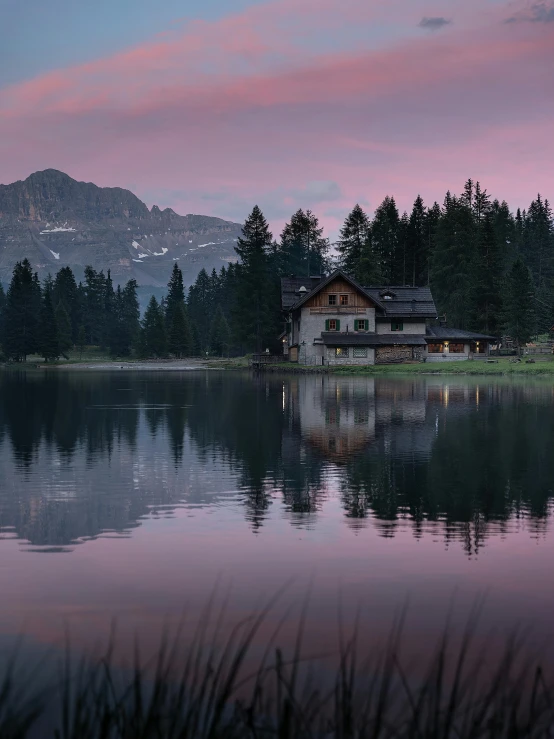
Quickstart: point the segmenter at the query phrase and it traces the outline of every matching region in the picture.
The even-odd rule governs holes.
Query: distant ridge
[[[27,179],[0,186],[0,277],[5,282],[9,280],[14,263],[27,256],[41,275],[57,271],[60,266],[71,265],[79,280],[87,263],[98,269],[111,270],[114,281],[125,281],[133,277],[142,285],[162,286],[166,284],[174,261],[179,261],[187,285],[192,282],[202,267],[210,271],[236,260],[234,247],[241,228],[240,224],[209,216],[193,215],[180,216],[169,208],[162,210],[155,205],[150,210],[138,197],[128,190],[116,187],[99,187],[92,183],[79,182],[59,170],[47,169],[30,175]]]

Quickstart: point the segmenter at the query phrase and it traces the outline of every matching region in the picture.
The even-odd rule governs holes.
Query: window
[[[338,321],[335,319],[328,319],[330,320],[326,321],[327,326],[326,327],[327,331],[337,331],[338,329]]]
[[[336,347],[335,350],[335,356],[339,358],[344,358],[349,356],[349,348],[347,347]]]
[[[444,348],[442,343],[431,343],[429,344],[428,345],[428,353],[432,354],[437,353],[443,353],[444,349]]]
[[[347,294],[342,294],[344,295],[340,295],[340,305],[343,306],[347,306],[349,303],[349,295]]]
[[[391,331],[394,332],[399,331],[403,331],[403,322],[399,321],[391,321]]]
[[[328,304],[331,305],[336,305],[337,303],[337,295],[333,294],[329,294],[328,297]]]
[[[367,358],[368,354],[368,352],[367,347],[357,347],[353,348],[353,357],[356,358]]]
[[[449,346],[449,353],[464,353],[464,344],[462,343],[450,343]]]
[[[369,329],[369,321],[366,319],[357,319],[354,323],[354,330],[357,331],[368,331]]]
[[[367,424],[369,420],[369,413],[367,408],[360,407],[354,409],[354,424]]]

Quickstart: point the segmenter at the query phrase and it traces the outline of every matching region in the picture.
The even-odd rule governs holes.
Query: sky
[[[129,188],[148,204],[242,221],[256,203],[262,208],[276,236],[295,209],[311,207],[332,237],[356,202],[371,214],[388,193],[404,211],[420,193],[428,205],[442,200],[447,189],[459,193],[468,177],[478,180],[495,197],[507,200],[513,209],[526,206],[539,193],[554,200],[554,0],[147,0],[96,0],[92,3],[70,0],[0,0],[0,182],[6,184],[43,169],[56,168],[79,180]]]

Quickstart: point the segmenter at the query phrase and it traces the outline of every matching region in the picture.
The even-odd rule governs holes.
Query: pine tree
[[[104,339],[105,316],[104,305],[104,300],[106,292],[106,280],[102,271],[97,273],[91,266],[85,266],[85,283],[82,287],[83,303],[83,320],[87,333],[87,340],[89,344],[96,345],[101,345]]]
[[[43,295],[40,315],[39,330],[39,350],[46,361],[58,358],[60,354],[56,319],[52,302],[52,289],[48,284]]]
[[[507,334],[520,346],[530,340],[534,332],[535,323],[534,302],[534,292],[533,281],[529,270],[522,259],[518,259],[513,265],[507,276],[504,297],[504,327]]]
[[[128,356],[136,346],[140,332],[140,311],[137,290],[138,286],[136,280],[130,279],[126,284],[122,292],[121,303],[121,318],[123,326],[123,355]]]
[[[397,284],[401,281],[399,273],[402,265],[398,258],[400,218],[394,198],[386,196],[382,204],[377,208],[371,227],[371,232],[373,251],[377,258],[380,266],[383,282],[390,285]]]
[[[110,270],[108,270],[104,283],[103,290],[102,311],[101,324],[102,322],[101,339],[101,346],[109,348],[114,342],[112,335],[113,332],[118,330],[118,322],[116,314],[115,293]]]
[[[340,235],[337,245],[337,249],[340,255],[340,265],[343,270],[359,281],[362,275],[361,270],[361,265],[365,248],[370,237],[370,224],[369,219],[359,204],[356,205],[347,217],[340,231]]]
[[[148,304],[143,320],[142,331],[143,349],[146,356],[162,357],[166,355],[167,349],[167,342],[163,311],[156,298],[152,296]]]
[[[264,339],[273,328],[268,288],[271,278],[269,273],[267,251],[272,245],[272,235],[269,231],[268,225],[259,207],[255,206],[251,214],[246,220],[235,249],[241,261],[237,274],[237,286],[234,317],[238,336],[244,343],[260,352]]]
[[[209,332],[211,317],[213,311],[212,296],[212,287],[210,279],[204,267],[199,273],[195,282],[189,289],[188,300],[188,315],[190,323],[196,330],[196,336],[197,350],[198,354],[203,353],[209,348]]]
[[[498,335],[500,331],[502,303],[501,297],[502,289],[502,255],[500,251],[494,227],[494,213],[488,211],[485,216],[480,228],[478,248],[473,270],[473,278],[471,284],[471,299],[473,315],[473,329],[494,335]]]
[[[223,356],[229,352],[230,342],[230,331],[228,323],[222,310],[221,306],[218,306],[213,319],[211,330],[211,348],[212,352],[219,356]]]
[[[33,275],[29,259],[25,259],[15,265],[11,282],[6,297],[3,346],[6,356],[17,361],[25,361],[27,356],[38,350],[38,328],[41,305],[41,293],[37,275]]]
[[[170,279],[168,283],[168,293],[166,297],[165,314],[167,327],[171,326],[174,314],[177,312],[184,303],[185,295],[182,273],[177,263],[175,261]]]
[[[301,276],[320,275],[325,274],[327,267],[327,256],[329,248],[328,240],[323,237],[323,228],[319,226],[318,218],[309,210],[305,211],[299,209],[291,218],[291,222],[286,224],[281,235],[281,240],[278,250],[280,273],[284,275],[297,275]]]
[[[409,222],[407,230],[407,253],[406,257],[407,269],[405,284],[410,284],[414,286],[426,284],[428,275],[427,258],[427,215],[423,200],[419,194],[415,201],[409,218]]]
[[[431,274],[431,284],[439,313],[446,315],[449,326],[455,326],[463,329],[470,326],[472,313],[471,304],[472,281],[476,258],[474,224],[472,212],[465,199],[459,199],[447,192],[442,215],[438,225]]]
[[[179,358],[192,355],[193,343],[190,325],[185,304],[182,302],[173,309],[171,323],[168,330],[168,347],[170,353]]]
[[[73,345],[72,334],[72,330],[70,318],[63,302],[60,301],[57,306],[55,312],[55,318],[57,333],[58,345],[59,353],[67,359],[68,357],[68,353]]]
[[[56,275],[54,282],[52,301],[55,306],[62,302],[70,318],[72,330],[72,337],[75,343],[77,337],[78,331],[82,321],[82,315],[79,297],[79,292],[74,275],[70,267],[66,266],[61,268]]]

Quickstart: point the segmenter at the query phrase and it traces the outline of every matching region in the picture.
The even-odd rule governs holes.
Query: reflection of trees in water
[[[395,453],[395,437],[390,428],[381,430],[376,445],[348,463],[342,482],[342,496],[347,516],[357,524],[370,515],[376,519],[378,530],[389,537],[404,521],[408,521],[415,535],[421,536],[431,523],[439,523],[444,541],[462,541],[468,554],[477,551],[490,533],[506,533],[520,519],[532,520],[530,528],[535,536],[546,530],[554,473],[554,458],[550,450],[554,427],[551,403],[529,393],[529,389],[517,387],[482,389],[478,405],[474,394],[457,396],[464,388],[449,392],[448,405],[430,393],[431,401],[426,402],[426,419],[420,424],[418,434],[434,436],[427,454],[420,457]],[[451,407],[456,399],[459,405]]]
[[[458,385],[428,381],[378,381],[331,377],[256,378],[241,374],[205,373],[151,375],[115,373],[42,373],[13,371],[0,374],[0,439],[11,444],[18,474],[33,476],[35,461],[55,455],[66,468],[84,461],[91,477],[87,487],[75,472],[75,488],[60,495],[39,494],[33,485],[17,500],[5,492],[0,498],[0,527],[14,527],[18,535],[36,544],[59,546],[109,530],[127,532],[155,507],[170,509],[182,500],[183,490],[171,490],[160,481],[158,468],[149,470],[153,484],[131,485],[138,456],[148,468],[155,464],[153,445],[166,434],[170,461],[177,472],[186,464],[212,470],[215,477],[230,468],[236,476],[236,489],[244,504],[245,515],[255,531],[261,527],[273,501],[281,504],[291,525],[312,526],[329,491],[328,474],[337,485],[349,527],[366,527],[369,518],[383,536],[394,536],[398,528],[408,526],[416,537],[429,533],[462,543],[468,553],[476,551],[490,534],[509,532],[522,518],[533,536],[544,536],[551,497],[554,462],[550,449],[553,436],[552,395],[543,390],[509,385]],[[102,459],[110,461],[117,452],[117,464],[101,477]],[[108,489],[115,474],[121,477],[117,495]],[[13,475],[4,452],[5,476]],[[157,451],[167,458],[167,447]]]

